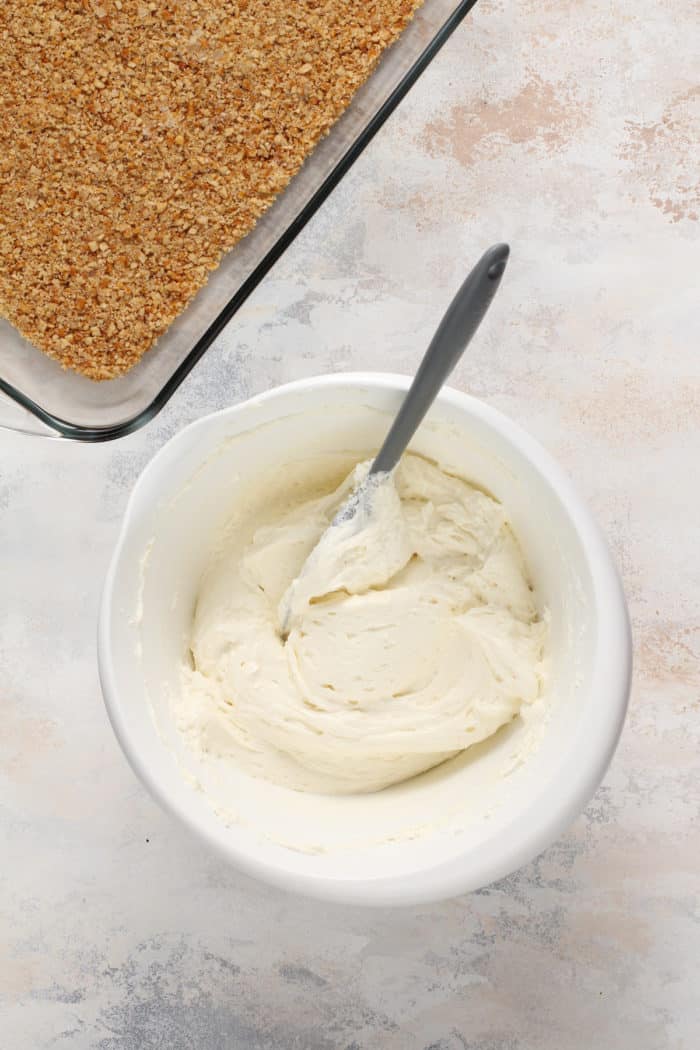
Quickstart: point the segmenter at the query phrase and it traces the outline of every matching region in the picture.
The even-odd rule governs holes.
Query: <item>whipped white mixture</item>
[[[404,780],[489,737],[541,696],[548,629],[538,610],[522,556],[503,507],[491,497],[416,455],[407,455],[392,476],[384,476],[354,519],[330,530],[317,546],[339,506],[367,473],[367,464],[359,465],[343,483],[320,494],[290,480],[284,495],[250,502],[250,512],[231,524],[223,547],[202,581],[191,636],[192,667],[185,668],[177,719],[195,751],[225,756],[249,773],[295,789],[333,794],[370,792]],[[292,601],[286,640],[281,635],[280,612]],[[310,552],[314,552],[302,576],[297,578]]]

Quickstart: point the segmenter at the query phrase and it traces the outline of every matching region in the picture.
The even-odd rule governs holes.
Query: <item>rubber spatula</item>
[[[295,579],[285,593],[279,607],[279,629],[283,639],[287,637],[292,621],[294,601],[299,582],[321,545],[328,542],[328,533],[336,526],[350,522],[367,503],[378,477],[390,473],[396,466],[431,405],[479,327],[497,290],[509,256],[509,245],[497,244],[486,251],[465,280],[447,310],[428,348],[398,413],[365,478],[342,505]]]

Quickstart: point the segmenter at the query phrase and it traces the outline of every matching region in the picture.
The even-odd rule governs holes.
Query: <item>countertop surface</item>
[[[10,1049],[195,1050],[588,1050],[696,1050],[700,1036],[700,806],[698,485],[692,480],[700,447],[697,11],[689,0],[620,4],[482,0],[367,151],[156,421],[120,442],[92,447],[0,433],[0,1045]],[[526,868],[476,894],[442,904],[392,912],[337,908],[293,898],[237,875],[158,809],[127,767],[106,719],[96,668],[95,631],[101,585],[131,487],[153,452],[190,420],[292,378],[359,368],[412,373],[443,309],[480,251],[501,238],[510,242],[513,254],[498,300],[456,374],[455,385],[487,400],[526,427],[564,464],[605,528],[624,578],[633,623],[636,665],[629,717],[612,766],[589,807],[560,840]]]

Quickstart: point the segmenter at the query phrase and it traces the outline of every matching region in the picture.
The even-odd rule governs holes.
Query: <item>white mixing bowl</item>
[[[599,783],[612,756],[625,717],[631,670],[631,644],[626,606],[618,575],[602,535],[561,469],[535,441],[493,408],[448,388],[442,392],[410,447],[493,493],[505,505],[522,546],[541,601],[551,614],[551,665],[547,718],[540,741],[522,762],[509,769],[529,730],[519,719],[493,739],[426,774],[376,794],[337,798],[297,793],[253,778],[223,763],[198,764],[175,727],[172,713],[200,578],[217,537],[248,480],[271,467],[329,449],[366,459],[378,447],[407,387],[407,378],[378,373],[321,377],[293,383],[193,423],[162,448],[141,475],[132,494],[105,585],[99,628],[99,667],[109,718],[128,760],[157,800],[241,870],[281,887],[341,902],[381,905],[432,901],[481,887],[526,863],[553,841],[579,813]]]

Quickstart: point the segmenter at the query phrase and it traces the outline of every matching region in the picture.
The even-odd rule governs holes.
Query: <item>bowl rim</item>
[[[98,670],[107,713],[115,735],[131,767],[155,800],[237,869],[268,884],[309,897],[338,903],[382,906],[426,903],[446,899],[493,883],[528,863],[559,837],[581,811],[601,782],[617,746],[628,704],[632,669],[632,641],[628,612],[619,574],[602,532],[564,470],[539,442],[504,413],[475,397],[445,385],[436,400],[465,413],[496,432],[519,451],[554,490],[579,539],[596,597],[598,638],[604,642],[595,646],[595,679],[605,683],[605,698],[592,697],[595,713],[593,741],[580,742],[580,762],[569,768],[565,786],[533,826],[519,829],[507,842],[494,839],[480,859],[463,853],[427,869],[377,877],[338,878],[314,872],[290,871],[257,855],[253,840],[244,844],[224,839],[224,823],[217,835],[171,797],[142,754],[137,734],[132,734],[121,702],[110,645],[114,587],[137,509],[157,498],[157,480],[167,476],[168,466],[178,447],[190,443],[195,434],[224,417],[232,419],[268,402],[301,392],[336,387],[353,391],[366,386],[400,392],[407,389],[411,377],[384,372],[350,372],[309,377],[284,384],[193,421],[168,440],[144,467],[130,494],[103,587],[97,634]]]

